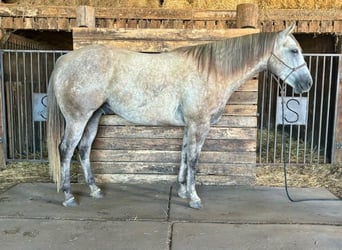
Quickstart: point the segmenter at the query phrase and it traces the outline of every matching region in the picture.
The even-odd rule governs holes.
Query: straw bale
[[[123,0],[119,1],[119,7],[126,8],[126,7],[131,8],[156,8],[160,7],[160,5],[159,0]]]
[[[156,8],[161,7],[161,3],[163,3],[162,7],[172,9],[186,9],[190,8],[199,9],[214,9],[235,10],[238,4],[247,3],[253,3],[258,5],[259,9],[267,10],[268,9],[342,9],[342,0],[285,0],[281,1],[275,0],[163,0],[165,1],[159,0],[16,0],[21,5],[29,6],[36,5],[49,5],[68,6],[89,5],[97,7],[126,8]]]
[[[174,9],[188,9],[192,7],[189,1],[187,0],[164,0],[163,4],[163,8]]]
[[[238,5],[244,3],[257,3],[257,0],[237,0],[233,1],[225,0],[193,0],[192,3],[193,8],[206,9],[220,9],[235,10],[237,6]]]
[[[327,9],[338,8],[342,8],[342,1],[340,0],[285,0],[281,1],[275,0],[267,0],[263,1],[259,0],[258,1],[259,8],[264,9]]]

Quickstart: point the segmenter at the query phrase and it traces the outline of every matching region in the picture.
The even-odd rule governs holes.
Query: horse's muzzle
[[[311,76],[304,76],[297,79],[295,85],[296,86],[294,90],[295,90],[295,93],[299,94],[304,93],[309,91],[312,86],[313,82]]]

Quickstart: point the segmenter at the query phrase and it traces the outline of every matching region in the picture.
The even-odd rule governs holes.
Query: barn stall
[[[319,53],[340,53],[341,46],[338,38],[342,30],[341,23],[340,6],[335,2],[336,9],[329,9],[321,3],[322,9],[307,5],[310,10],[299,9],[287,10],[274,8],[284,8],[268,1],[269,7],[259,4],[259,9],[250,8],[241,12],[235,7],[228,7],[232,10],[209,10],[198,2],[186,5],[173,5],[172,9],[168,9],[173,3],[165,0],[162,7],[146,6],[150,8],[123,9],[131,6],[123,6],[119,9],[110,6],[80,7],[70,6],[58,7],[20,6],[3,4],[1,10],[1,26],[3,33],[4,46],[12,40],[12,44],[16,44],[14,36],[19,36],[29,40],[45,49],[47,44],[53,49],[69,50],[73,47],[77,48],[93,42],[104,43],[111,43],[116,46],[121,46],[145,52],[154,53],[171,49],[178,46],[210,41],[235,34],[245,34],[249,32],[282,30],[291,22],[296,22],[297,26],[296,34],[305,51]],[[94,170],[98,178],[105,181],[166,181],[175,180],[180,154],[181,128],[155,128],[136,126],[127,123],[115,116],[104,116],[101,122],[101,126],[92,155]],[[264,165],[256,151],[260,145],[256,138],[260,127],[260,119],[257,115],[260,111],[260,80],[256,78],[247,84],[235,94],[227,105],[226,112],[220,124],[213,128],[200,160],[199,179],[202,183],[251,184],[255,181],[255,165]],[[340,137],[338,128],[327,132],[332,135],[330,148],[337,150],[330,150],[326,163],[339,163],[340,154],[338,144]],[[332,109],[332,113],[336,113],[331,126],[339,123],[339,109]],[[245,24],[246,17],[257,17],[256,21],[249,18]],[[12,159],[5,155],[4,159],[9,163]],[[236,27],[248,27],[240,31]],[[18,160],[30,160],[28,156]],[[340,106],[336,97],[336,107]],[[18,152],[15,147],[12,152]],[[5,153],[9,151],[5,147]]]

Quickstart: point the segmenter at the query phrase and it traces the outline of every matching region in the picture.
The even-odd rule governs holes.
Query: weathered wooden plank
[[[96,174],[95,177],[97,183],[128,183],[132,184],[137,183],[161,183],[159,182],[166,183],[174,183],[177,179],[177,175],[159,175],[137,174]],[[255,176],[234,176],[236,175],[228,176],[204,175],[199,175],[196,179],[196,184],[215,185],[254,185],[255,181]]]
[[[135,162],[165,162],[176,163],[180,162],[180,153],[177,151],[163,151],[141,150],[92,150],[91,155],[92,161],[105,161],[128,162],[126,161]],[[249,152],[209,152],[203,151],[200,156],[199,163],[205,162],[208,163],[248,163],[255,162],[256,158],[256,154]]]
[[[92,162],[92,169],[94,174],[178,174],[179,167],[180,163],[172,163],[150,162]],[[243,175],[247,176],[249,175],[253,175],[255,170],[255,164],[250,163],[246,164],[229,164],[202,163],[198,165],[197,174],[208,175]]]
[[[338,87],[337,89],[338,93],[338,97],[336,109],[336,115],[335,134],[334,136],[335,140],[333,143],[333,163],[336,164],[341,164],[342,162],[342,62],[340,57],[339,70],[338,68],[339,80]],[[340,40],[338,44],[338,52],[342,54],[342,41]]]
[[[243,118],[240,116],[246,116],[247,119],[250,119],[255,118],[255,117],[257,113],[257,105],[242,105],[236,104],[238,105],[226,105],[224,115],[230,116],[236,116],[238,120]],[[224,116],[223,116],[221,119],[221,120],[226,117]],[[227,119],[231,119],[231,117],[227,117]],[[256,123],[252,122],[253,125]],[[245,127],[247,125],[246,123]]]
[[[151,40],[147,41],[139,40],[136,41],[132,40],[97,40],[92,41],[80,39],[74,37],[73,41],[74,43],[72,48],[77,49],[94,44],[107,45],[118,48],[128,49],[134,51],[150,53],[163,52],[169,51],[177,48],[192,45],[197,45],[209,42],[209,41],[205,42],[175,41],[160,41],[156,40],[156,41]]]
[[[257,104],[258,96],[258,92],[247,92],[235,91],[233,95],[230,98],[227,103],[230,104],[246,104],[244,105],[250,104],[252,105]]]
[[[256,105],[227,105],[225,112],[217,124],[213,125],[214,126],[238,127],[256,127],[257,125],[256,109],[257,109]],[[115,126],[132,125],[136,125],[116,115],[104,115],[100,121],[100,125],[105,126]]]
[[[334,22],[333,27],[335,35],[336,34],[340,34],[341,36],[342,32],[342,20],[334,20]]]
[[[157,52],[171,50],[178,47],[201,44],[217,40],[221,40],[230,37],[235,37],[259,32],[257,29],[227,29],[211,30],[201,29],[197,30],[183,29],[124,29],[111,29],[113,30],[99,28],[95,29],[81,28],[74,28],[73,33],[74,47],[75,49],[92,44],[108,44],[112,46],[143,52]]]
[[[258,79],[252,79],[247,81],[238,88],[237,91],[258,91]]]
[[[152,20],[156,19],[158,20],[162,19],[169,20],[234,20],[236,17],[236,10],[202,10],[186,9],[188,10],[180,9],[156,9],[137,8],[139,9],[131,8],[106,8],[96,7],[96,16],[100,18],[118,18],[143,19],[147,19]]]
[[[1,7],[0,5],[0,16],[22,17],[65,17],[69,18],[72,17],[76,17],[76,11],[75,7],[71,7],[65,6],[62,7],[52,6],[10,6],[2,5]]]
[[[173,138],[175,139],[183,137],[183,127],[171,127],[149,126],[99,126],[97,137],[109,138],[159,138],[166,139]],[[243,140],[256,139],[256,128],[234,128],[216,127],[212,127],[206,139],[239,139]]]
[[[215,30],[197,29],[190,30],[188,29],[157,29],[115,29],[93,28],[75,28],[73,31],[75,39],[79,40],[80,39],[92,41],[103,40],[118,40],[124,41],[131,40],[135,41],[139,40],[170,41],[202,41],[204,42],[225,39],[231,37],[236,37],[260,32],[258,29],[219,29]]]
[[[159,151],[181,151],[182,140],[181,138],[177,139],[159,139],[161,138],[153,139],[121,138],[96,138],[92,145],[92,149],[102,150],[154,150]],[[215,140],[209,139],[205,141],[202,151],[232,152],[242,151],[255,152],[256,150],[256,140]]]

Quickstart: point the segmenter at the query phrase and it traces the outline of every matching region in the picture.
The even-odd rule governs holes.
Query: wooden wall
[[[115,115],[109,115],[102,118],[97,136],[93,145],[91,160],[96,178],[101,182],[136,182],[175,181],[180,162],[181,148],[183,133],[183,127],[137,126],[129,123]],[[248,82],[235,92],[228,102],[223,116],[220,122],[211,129],[199,160],[198,181],[207,184],[253,184],[255,180],[257,121],[256,115],[258,94],[257,89],[258,81],[255,79]],[[102,44],[110,44],[114,46],[144,52],[156,52],[167,51],[176,47],[213,41],[229,37],[238,36],[258,32],[258,29],[236,29],[208,31],[204,30],[198,30],[186,31],[178,29],[146,29],[142,30],[130,29],[119,30],[115,29],[99,29],[77,28],[73,30],[74,48],[79,48],[93,43]]]
[[[137,126],[129,123],[115,115],[108,115],[101,119],[99,130],[93,146],[91,158],[95,176],[101,182],[136,182],[175,181],[179,166],[181,145],[183,131],[182,127]],[[202,183],[211,184],[254,184],[255,176],[257,124],[256,110],[257,98],[257,80],[251,80],[236,91],[228,102],[222,118],[218,124],[212,127],[202,151],[199,162],[198,176],[197,180]]]

